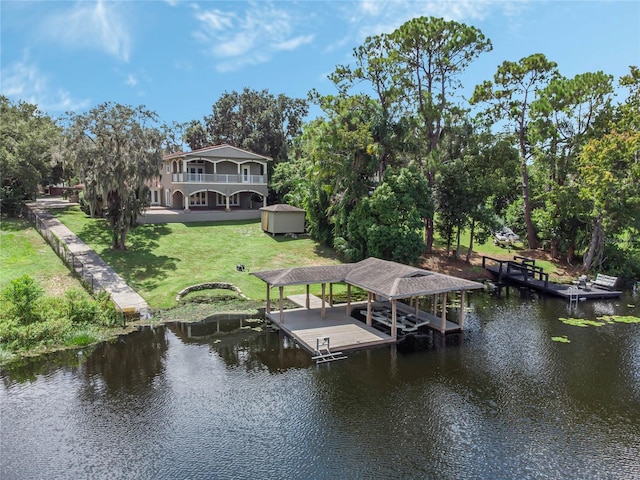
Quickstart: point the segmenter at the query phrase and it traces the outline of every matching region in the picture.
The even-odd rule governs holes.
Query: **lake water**
[[[256,323],[229,321],[150,328],[89,351],[50,355],[0,373],[1,441],[0,479],[88,478],[149,479],[245,478],[249,479],[464,478],[627,479],[640,478],[640,324],[613,323],[598,327],[580,327],[563,324],[557,318],[571,316],[593,319],[601,315],[619,314],[640,316],[640,299],[628,292],[621,300],[583,302],[571,315],[565,301],[534,296],[523,298],[514,290],[508,298],[497,298],[486,293],[472,293],[465,334],[443,337],[431,332],[397,346],[350,353],[347,359],[319,367],[280,334]],[[565,335],[570,343],[553,342],[551,338]]]

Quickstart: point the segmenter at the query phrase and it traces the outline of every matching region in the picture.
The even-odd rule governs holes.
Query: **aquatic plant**
[[[551,337],[551,340],[556,342],[565,343],[571,343],[571,342],[566,335],[561,335],[563,336],[557,336]]]
[[[581,327],[586,327],[590,326],[599,327],[605,325],[605,321],[600,321],[584,319],[580,318],[570,318],[572,317],[566,318],[560,317],[559,320],[564,323],[568,325],[576,326]]]
[[[599,321],[600,320],[609,323],[622,323],[631,324],[640,323],[640,317],[638,317],[627,315],[628,316],[620,315],[609,315],[605,316],[597,317]]]

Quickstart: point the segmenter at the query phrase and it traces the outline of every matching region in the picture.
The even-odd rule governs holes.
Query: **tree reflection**
[[[121,391],[132,393],[138,393],[146,390],[165,369],[165,358],[168,347],[168,341],[166,337],[164,327],[157,328],[145,327],[137,332],[122,337],[110,343],[106,343],[87,359],[85,370],[86,379],[90,380],[86,385],[89,390],[96,390],[102,387],[110,392]]]

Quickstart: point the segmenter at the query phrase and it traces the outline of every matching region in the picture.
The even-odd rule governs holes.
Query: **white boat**
[[[507,244],[512,245],[517,242],[520,241],[520,237],[508,227],[504,226],[499,231],[493,232],[494,240],[494,244],[498,245],[498,244],[502,245]]]

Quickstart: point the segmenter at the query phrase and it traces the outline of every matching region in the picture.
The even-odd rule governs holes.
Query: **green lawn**
[[[178,292],[189,285],[207,282],[229,282],[241,289],[245,295],[252,299],[266,299],[266,287],[264,283],[247,272],[308,265],[333,264],[340,262],[332,250],[318,245],[308,238],[273,237],[261,231],[259,220],[177,224],[142,225],[130,231],[126,244],[129,250],[122,252],[109,249],[110,239],[107,223],[101,219],[90,219],[76,207],[52,212],[107,262],[154,308],[167,308],[175,305],[175,297]],[[305,287],[287,287],[285,294],[303,293]],[[243,264],[247,270],[243,273],[236,271],[237,264]],[[320,294],[320,285],[311,287],[313,293]],[[342,292],[342,286],[336,286],[333,290],[337,293]]]
[[[28,221],[20,219],[3,219],[0,223],[0,289],[4,288],[12,280],[26,274],[38,281],[49,295],[59,295],[69,288],[75,288],[82,289],[82,287],[52,249]]]

